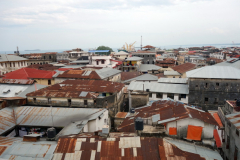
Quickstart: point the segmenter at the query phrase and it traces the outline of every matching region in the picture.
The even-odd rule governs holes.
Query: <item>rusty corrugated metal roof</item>
[[[98,95],[94,94],[95,93],[111,93],[120,92],[124,86],[124,84],[116,82],[113,82],[101,80],[66,80],[64,82],[47,87],[34,92],[28,93],[27,96],[42,97],[63,97],[78,98],[82,91],[83,92],[87,92],[90,94],[87,94],[85,98],[97,98]]]
[[[193,70],[196,66],[196,64],[190,63],[185,63],[185,64],[174,66],[176,67],[172,67],[172,69],[182,74],[187,72],[188,71]]]
[[[144,118],[148,118],[153,116],[154,115],[160,114],[160,119],[157,123],[161,123],[161,121],[164,121],[164,123],[177,120],[187,118],[195,118],[207,123],[215,125],[218,125],[216,121],[212,116],[211,114],[185,105],[179,102],[174,101],[170,100],[160,100],[155,102],[150,106],[140,108],[136,108],[135,111],[137,114],[134,115],[125,119],[118,128],[119,131],[124,132],[134,132],[134,118],[139,117]]]
[[[0,79],[0,84],[32,84],[36,81],[33,80],[23,79]]]
[[[115,116],[115,118],[125,118],[127,116],[128,112],[118,112]]]
[[[131,137],[109,138],[103,138],[99,137],[89,138],[82,138],[81,135],[75,136],[77,137],[71,138],[63,137],[59,139],[54,155],[53,160],[90,160],[110,160],[114,159],[123,160],[165,160],[175,160],[179,159],[184,160],[200,160],[209,159],[209,158],[222,160],[222,159],[218,152],[211,150],[207,148],[197,146],[193,144],[183,144],[187,147],[190,146],[195,148],[197,150],[192,154],[191,151],[187,151],[174,145],[175,141],[170,139],[172,141],[165,139],[153,137]],[[196,153],[202,151],[208,152],[200,155]]]
[[[7,146],[11,145],[15,142],[18,141],[22,141],[22,138],[12,137],[6,137],[0,136],[0,146]]]

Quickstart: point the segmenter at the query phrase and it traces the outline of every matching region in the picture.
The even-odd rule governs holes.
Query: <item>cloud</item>
[[[219,42],[224,43],[230,39],[234,39],[235,42],[240,41],[238,35],[240,35],[239,26],[240,12],[238,8],[240,5],[240,0],[231,0],[227,1],[223,0],[151,0],[147,1],[143,0],[78,0],[52,0],[50,1],[46,0],[38,1],[20,0],[17,2],[14,0],[0,1],[0,34],[5,38],[0,44],[0,48],[5,48],[11,43],[19,44],[18,37],[21,41],[21,45],[29,49],[28,45],[34,45],[30,48],[41,48],[36,45],[47,48],[57,48],[60,46],[66,48],[74,46],[84,48],[101,45],[103,44],[115,47],[121,47],[125,42],[131,43],[137,40],[136,46],[140,45],[140,36],[143,35],[144,43],[157,46],[171,44],[185,44],[212,43]],[[21,39],[23,37],[27,38]]]

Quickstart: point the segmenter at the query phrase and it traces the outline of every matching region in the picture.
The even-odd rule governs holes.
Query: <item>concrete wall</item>
[[[139,57],[143,58],[142,62],[144,63],[142,64],[155,64],[156,60],[156,54],[154,53],[135,53],[137,54],[132,53],[133,58],[135,55],[135,57]]]
[[[27,61],[14,61],[10,62],[1,62],[0,65],[0,74],[2,75],[10,72],[13,71],[23,68],[28,66]]]
[[[167,93],[160,93],[163,95],[162,98],[157,98],[157,94],[156,96],[157,93],[152,93],[152,97],[149,97],[150,102],[152,100],[159,100],[168,98]],[[186,95],[186,98],[179,98],[180,94],[174,94],[174,100],[179,101],[184,103],[188,103],[188,99],[189,95]]]
[[[213,131],[215,127],[214,125],[209,124],[197,119],[189,118],[185,118],[187,119],[183,119],[176,121],[167,123],[166,128],[166,133],[168,136],[169,132],[169,128],[172,127],[177,127],[177,138],[186,138],[187,136],[187,131],[188,125],[200,126],[203,127],[202,135],[202,139],[206,139],[213,138]]]
[[[131,95],[132,101],[132,108],[135,108],[143,106],[147,104],[149,100],[149,95],[147,94],[136,94],[132,93]]]
[[[236,133],[236,127],[232,124],[231,123],[231,128],[227,123],[226,121],[225,126],[225,143],[224,141],[222,147],[224,154],[224,159],[228,158],[228,160],[234,160],[235,147],[239,148],[238,149],[238,154],[237,152],[238,157],[237,160],[240,160],[240,138]],[[227,141],[227,136],[229,136],[230,140],[230,142],[229,149],[226,149]]]
[[[44,85],[48,85],[48,80],[52,81],[50,82],[52,83],[49,85],[54,85],[55,84],[55,80],[53,79],[33,79],[36,80],[36,83]]]
[[[217,107],[221,107],[225,104],[224,99],[238,99],[239,97],[240,89],[240,85],[238,80],[234,80],[214,79],[191,79],[193,78],[189,79],[189,104],[193,105],[200,106],[205,110],[217,110]],[[207,102],[205,102],[205,98],[209,98]]]

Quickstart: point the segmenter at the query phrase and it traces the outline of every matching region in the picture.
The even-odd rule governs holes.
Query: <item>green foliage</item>
[[[96,52],[98,54],[108,55],[112,52],[113,52],[112,48],[111,48],[107,46],[100,46],[95,50],[109,50],[109,52],[108,53],[104,53]]]

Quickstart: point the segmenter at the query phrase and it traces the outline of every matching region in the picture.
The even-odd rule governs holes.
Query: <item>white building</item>
[[[0,74],[2,75],[12,71],[14,71],[18,69],[20,69],[24,67],[25,67],[29,66],[27,64],[28,59],[13,55],[0,54]]]
[[[216,53],[210,53],[210,57],[213,58],[221,59],[222,60],[226,59],[226,54],[223,53],[223,52],[220,52]]]
[[[110,56],[91,56],[89,65],[85,65],[88,67],[98,67],[111,68],[115,68],[117,66],[118,62],[111,59],[113,58]]]
[[[159,100],[168,98],[185,103],[188,103],[188,96],[189,92],[188,88],[187,79],[183,78],[179,79],[171,78],[161,78],[157,81],[159,82],[139,82],[135,81],[131,82],[129,86],[128,85],[128,90],[133,91],[149,91],[149,101],[155,100]]]

